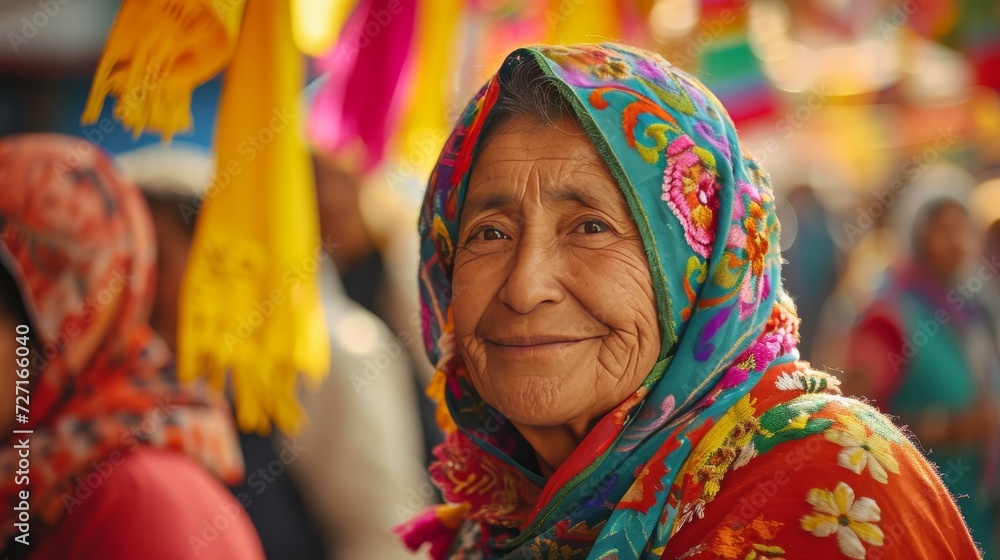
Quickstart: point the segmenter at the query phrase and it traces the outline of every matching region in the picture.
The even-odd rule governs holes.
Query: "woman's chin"
[[[582,399],[564,395],[551,401],[547,399],[529,399],[514,397],[500,400],[500,406],[494,407],[499,411],[519,429],[528,428],[546,429],[572,425],[587,417],[587,411],[580,407]]]

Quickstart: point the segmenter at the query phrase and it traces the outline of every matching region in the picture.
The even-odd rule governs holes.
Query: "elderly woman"
[[[430,471],[447,502],[399,529],[411,549],[429,541],[434,558],[937,558],[973,559],[979,555],[953,502],[934,471],[900,431],[873,408],[839,395],[834,379],[798,360],[796,311],[781,289],[778,228],[766,172],[740,150],[734,126],[721,105],[703,86],[656,55],[616,44],[524,48],[509,55],[496,75],[469,104],[431,176],[419,226],[424,243],[420,268],[427,350],[438,371],[429,393],[440,400],[439,421],[447,436]]]

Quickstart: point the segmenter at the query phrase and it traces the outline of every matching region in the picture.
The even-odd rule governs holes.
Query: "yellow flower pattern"
[[[893,456],[889,441],[882,436],[866,428],[854,415],[842,414],[837,417],[838,425],[824,432],[826,439],[843,447],[838,456],[838,464],[858,474],[862,473],[867,466],[869,472],[874,479],[882,483],[888,483],[888,472],[899,474],[898,463]]]
[[[839,482],[833,492],[819,488],[810,489],[806,501],[814,507],[814,512],[801,518],[801,527],[819,537],[827,537],[835,534],[841,552],[849,558],[864,559],[867,551],[861,541],[876,546],[882,546],[884,538],[883,532],[876,524],[881,518],[881,510],[875,501],[866,497],[856,499],[853,489],[844,482]]]
[[[744,560],[785,560],[783,557],[784,551],[781,547],[758,544],[753,544],[752,549],[747,555]]]

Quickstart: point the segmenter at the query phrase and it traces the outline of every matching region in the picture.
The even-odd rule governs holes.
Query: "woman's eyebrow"
[[[603,208],[607,209],[609,205],[605,197],[596,196],[588,189],[584,186],[576,186],[572,187],[558,187],[546,190],[542,196],[543,200],[554,202],[572,202],[584,206],[592,208]]]
[[[585,187],[580,186],[568,187],[561,187],[546,188],[542,194],[542,199],[547,202],[563,203],[570,202],[583,206],[598,209],[610,209],[608,202],[604,197],[596,196]],[[474,215],[491,210],[508,208],[516,204],[515,196],[508,193],[496,193],[487,196],[471,197],[466,200],[463,206],[463,215]]]
[[[496,193],[488,196],[480,197],[471,197],[466,200],[463,206],[463,214],[468,215],[473,215],[490,210],[509,207],[514,204],[514,197],[507,193]]]

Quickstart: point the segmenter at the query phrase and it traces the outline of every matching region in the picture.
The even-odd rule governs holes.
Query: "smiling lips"
[[[540,357],[546,354],[564,349],[599,337],[582,337],[569,335],[533,335],[531,336],[497,337],[485,339],[488,345],[504,354],[514,357],[529,357],[536,356]]]

